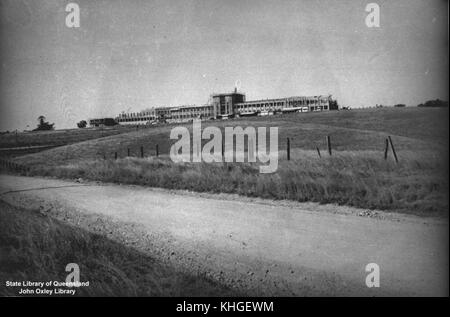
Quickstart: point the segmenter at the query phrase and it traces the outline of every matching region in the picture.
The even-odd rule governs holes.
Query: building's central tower
[[[234,104],[239,103],[245,102],[245,94],[241,93],[238,93],[236,89],[231,93],[212,94],[212,102],[214,110],[215,116],[217,118],[226,118],[234,116]]]

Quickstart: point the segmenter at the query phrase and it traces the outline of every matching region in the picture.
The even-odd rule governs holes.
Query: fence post
[[[117,156],[118,156],[116,151],[115,154],[115,160],[117,160]]]
[[[327,146],[330,157],[332,154],[331,140],[329,134],[327,137]]]
[[[221,148],[222,154],[222,158],[224,161],[225,149],[225,141],[223,137],[222,140],[222,150]]]
[[[144,149],[142,145],[140,148],[141,156],[142,159],[144,156]]]
[[[290,138],[287,138],[287,159],[289,162],[290,158]]]
[[[160,156],[159,155],[159,147],[157,143],[156,145],[156,157]]]
[[[393,152],[396,163],[398,163],[398,159],[394,146],[392,141],[391,136],[388,136],[389,141],[391,146],[391,148]]]
[[[387,160],[388,151],[389,143],[388,139],[386,137],[385,142],[385,148],[384,155],[384,159]]]
[[[130,150],[131,149],[127,148],[127,155],[129,158],[130,154]]]
[[[319,147],[316,147],[319,157],[321,157],[321,155]]]

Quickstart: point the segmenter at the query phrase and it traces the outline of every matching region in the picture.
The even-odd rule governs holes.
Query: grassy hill
[[[397,108],[374,109],[316,113],[302,113],[264,117],[253,117],[222,121],[211,121],[202,123],[202,127],[214,125],[219,127],[223,130],[223,126],[252,126],[279,127],[279,149],[286,149],[286,137],[291,138],[291,147],[304,150],[326,149],[326,135],[331,135],[333,149],[340,151],[378,151],[383,152],[385,139],[389,134],[393,137],[396,149],[400,151],[431,151],[443,152],[448,144],[448,109]],[[130,148],[130,156],[140,156],[140,147],[144,146],[144,156],[154,155],[158,144],[160,155],[168,154],[171,145],[174,141],[169,139],[170,131],[175,125],[164,125],[128,132],[122,131],[118,134],[76,143],[65,146],[18,158],[18,162],[28,164],[60,164],[89,159],[110,158],[117,152],[119,157],[126,157]],[[192,124],[183,124],[191,129]]]
[[[50,131],[13,132],[0,134],[0,156],[16,156],[22,154],[38,152],[43,150],[43,148],[51,148],[103,137],[127,132],[135,130],[137,128],[116,126],[117,127],[97,128],[71,129],[66,129]]]
[[[170,130],[176,125],[166,125],[90,140],[19,157],[16,162],[32,167],[32,174],[73,178],[80,177],[104,181],[213,192],[225,192],[276,199],[286,199],[344,204],[367,208],[377,208],[422,214],[446,214],[448,203],[448,109],[400,108],[373,109],[315,113],[302,113],[264,117],[241,118],[236,120],[203,122],[202,127],[214,125],[222,129],[226,126],[252,126],[278,127],[280,158],[277,172],[272,174],[260,174],[258,169],[259,163],[231,163],[205,164],[191,163],[175,164],[166,156],[173,141],[169,139]],[[390,150],[388,160],[384,160],[385,139],[389,134],[392,138],[400,160],[397,165],[394,161]],[[326,135],[332,137],[333,157],[326,153]],[[286,161],[286,137],[291,138],[291,161]],[[139,157],[143,145],[145,158],[127,158],[129,148],[130,156]],[[158,159],[152,158],[157,144],[161,155]],[[321,157],[316,153],[317,146],[321,151]],[[113,160],[116,151],[119,159]]]

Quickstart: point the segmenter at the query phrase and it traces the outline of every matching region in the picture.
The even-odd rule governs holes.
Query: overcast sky
[[[72,1],[79,4],[81,11],[81,28],[67,28],[65,24],[67,1],[45,0],[0,0],[1,22],[0,130],[34,128],[39,115],[43,115],[58,128],[75,127],[79,120],[97,116],[115,116],[123,110],[138,111],[149,107],[207,103],[210,93],[232,91],[236,84],[247,96],[247,100],[302,95],[332,94],[340,104],[354,107],[401,103],[415,105],[429,99],[439,98],[448,100],[448,16],[447,1],[435,0],[423,1],[399,0],[377,1],[381,9],[381,28],[368,28],[365,23],[365,4],[376,1],[321,1],[207,0],[202,1],[100,0]]]

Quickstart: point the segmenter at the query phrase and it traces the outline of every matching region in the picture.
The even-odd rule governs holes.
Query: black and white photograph
[[[146,297],[154,303],[165,298],[164,310],[175,313],[280,312],[284,305],[276,299],[298,301],[306,297],[449,297],[449,39],[448,0],[0,0],[0,297]]]

